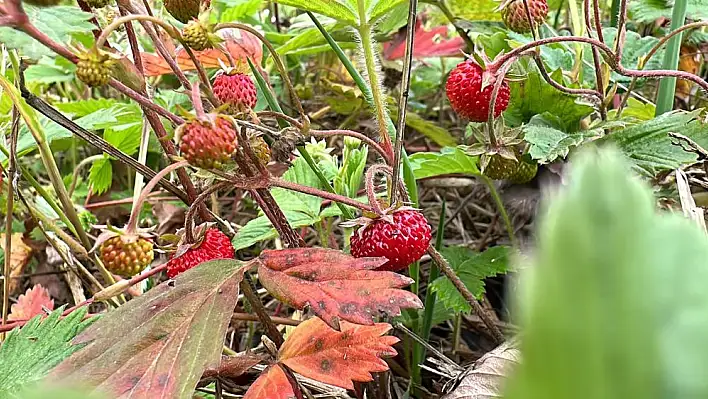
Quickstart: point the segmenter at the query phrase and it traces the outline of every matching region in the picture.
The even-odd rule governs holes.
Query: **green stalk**
[[[617,27],[619,18],[620,6],[622,0],[612,0],[611,9],[611,19],[610,23],[611,27]]]
[[[358,0],[359,26],[356,27],[360,37],[365,66],[374,105],[373,109],[378,123],[380,137],[384,145],[385,150],[391,150],[391,135],[385,121],[389,119],[379,75],[379,69],[377,65],[376,55],[374,51],[374,43],[372,37],[372,27],[368,24],[365,4],[366,2],[362,0]]]
[[[513,226],[504,206],[503,202],[498,192],[494,186],[493,181],[487,177],[483,175],[477,176],[482,180],[489,190],[492,197],[505,225],[510,242],[512,246],[516,247],[516,241]]]
[[[284,113],[278,102],[274,94],[263,77],[248,58],[249,65],[256,79],[258,85],[261,91],[264,95],[271,109],[277,112]],[[333,187],[306,149],[304,145],[298,145],[296,148],[301,156],[319,179],[325,190],[331,193],[336,193]],[[343,218],[347,220],[353,219],[354,216],[348,208],[339,202],[335,202],[342,213]],[[287,122],[279,119],[278,123],[281,128],[283,128],[288,126]]]
[[[440,272],[435,262],[431,262],[424,304],[424,314],[422,324],[419,325],[420,329],[417,332],[420,337],[427,341],[430,335],[436,298],[436,294],[430,290],[431,284],[440,276]],[[415,384],[420,384],[420,368],[414,367],[418,364],[422,363],[425,357],[425,349],[421,345],[416,343],[413,348],[413,364],[411,368],[411,378]],[[442,248],[445,222],[446,206],[446,201],[443,197],[442,207],[436,235],[435,247],[438,251]]]
[[[675,93],[676,77],[665,77],[660,80],[659,89],[657,95],[655,117],[670,111],[673,109]],[[676,70],[678,66],[681,45],[683,33],[679,33],[670,39],[667,45],[663,62],[662,69],[669,70]],[[682,27],[685,23],[687,4],[687,0],[675,0],[673,7],[671,21],[671,30],[673,31]]]

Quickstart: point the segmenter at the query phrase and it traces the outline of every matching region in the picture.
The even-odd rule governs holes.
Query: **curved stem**
[[[71,197],[73,195],[81,169],[85,166],[104,157],[102,153],[97,155],[90,156],[84,159],[76,166],[72,175],[72,181],[70,187],[67,194]]]
[[[506,64],[502,64],[498,71],[497,79],[495,81],[493,89],[491,94],[488,113],[488,118],[487,123],[489,140],[492,147],[496,147],[497,143],[494,130],[495,130],[495,117],[494,113],[495,109],[495,103],[502,85],[504,82],[504,78],[507,72],[510,68],[512,64],[508,63]]]
[[[233,28],[247,31],[257,37],[266,47],[269,50],[287,88],[291,98],[303,122],[305,129],[309,129],[309,120],[303,108],[300,100],[295,91],[294,87],[286,69],[274,47],[272,45],[261,33],[251,27],[250,26],[238,23],[220,23],[213,28],[215,32],[221,29],[228,28]]]
[[[351,206],[364,211],[371,212],[375,212],[373,207],[355,200],[351,198],[306,186],[295,183],[289,182],[279,178],[271,178],[270,185],[287,189],[318,197]]]
[[[596,97],[599,102],[603,101],[602,95],[595,90],[589,89],[575,89],[566,87],[557,82],[551,78],[546,69],[539,55],[535,51],[533,54],[533,58],[538,68],[541,75],[547,83],[548,83],[553,87],[562,92],[573,95],[583,95]]]
[[[155,112],[157,114],[164,117],[177,125],[184,123],[184,119],[168,111],[146,97],[127,86],[113,77],[109,82],[110,86],[132,99],[145,108]]]
[[[136,230],[140,212],[147,197],[153,189],[163,177],[167,176],[170,173],[180,168],[186,167],[189,165],[187,161],[182,161],[175,163],[168,166],[156,174],[146,185],[142,191],[131,212],[129,220],[126,227],[126,233],[134,233]]]
[[[599,104],[599,109],[601,118],[604,122],[607,118],[607,112],[604,99],[605,93],[605,89],[599,51],[593,46],[591,50],[592,53],[594,69],[596,81],[596,88],[597,92],[602,94],[602,98]],[[585,20],[588,37],[592,37],[592,32],[593,24],[591,16],[591,0],[585,0]],[[597,6],[597,1],[592,1],[595,5],[595,24],[594,28],[597,33],[599,41],[603,41],[602,37],[601,26],[599,18],[599,10]]]
[[[255,114],[259,117],[270,117],[282,119],[295,126],[302,130],[302,123],[296,119],[289,116],[281,112],[274,111],[268,110],[263,110],[265,111],[260,111]]]
[[[182,37],[176,28],[162,20],[153,16],[138,14],[131,14],[126,16],[115,19],[114,21],[104,28],[94,45],[94,47],[98,49],[102,48],[109,34],[122,25],[134,21],[148,21],[160,26],[166,31],[175,39],[179,39]]]
[[[310,134],[315,137],[323,137],[346,136],[355,138],[360,140],[368,145],[378,153],[380,154],[387,164],[391,165],[392,163],[390,154],[385,151],[377,142],[365,135],[361,133],[349,130],[311,130]]]
[[[504,222],[507,231],[508,237],[512,246],[516,246],[516,240],[512,223],[509,217],[502,200],[499,194],[494,185],[493,181],[484,175],[480,175],[479,177],[488,188],[498,210]]]
[[[378,171],[390,174],[390,167],[380,164],[376,164],[371,166],[370,166],[366,173],[365,178],[365,185],[367,197],[370,205],[375,213],[379,216],[384,216],[383,210],[382,210],[376,197],[375,188],[375,177]]]
[[[213,193],[230,185],[230,182],[226,182],[222,181],[212,185],[203,191],[198,195],[190,206],[185,216],[185,223],[184,225],[186,241],[189,244],[195,243],[195,239],[193,233],[194,217],[201,204]]]

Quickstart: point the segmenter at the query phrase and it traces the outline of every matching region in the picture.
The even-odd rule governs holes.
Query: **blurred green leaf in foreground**
[[[569,185],[560,189],[541,216],[535,264],[528,268],[520,284],[521,298],[518,302],[522,315],[522,363],[508,381],[506,398],[530,398],[559,399],[708,398],[708,289],[708,237],[682,216],[658,213],[649,187],[637,178],[631,177],[630,166],[615,150],[587,150],[574,160]]]

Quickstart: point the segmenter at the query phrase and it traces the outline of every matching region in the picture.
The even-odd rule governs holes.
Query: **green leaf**
[[[405,0],[366,0],[366,3],[370,3],[374,4],[373,8],[369,8],[370,12],[368,14],[369,23],[374,23],[384,16],[388,14],[393,10],[403,4],[408,2]],[[365,1],[363,0],[357,0],[360,1]]]
[[[358,18],[356,8],[353,8],[350,2],[346,0],[278,0],[277,3],[295,7],[300,9],[327,16],[350,25],[354,25],[358,24]]]
[[[626,68],[636,69],[639,61],[640,57],[645,57],[652,47],[660,40],[651,36],[641,36],[637,33],[631,30],[627,30],[625,44],[623,48],[622,65]],[[661,69],[664,50],[662,47],[648,62],[644,68],[646,70]],[[613,47],[617,32],[616,28],[603,28],[604,41],[608,46]],[[612,79],[617,82],[629,83],[632,78],[613,72]],[[592,70],[588,70],[584,77],[586,81],[594,85],[594,79],[595,75]],[[585,53],[586,61],[592,63],[592,56],[590,50]]]
[[[234,260],[216,260],[206,262],[179,275],[169,283],[165,282],[107,314],[77,337],[73,342],[87,345],[55,368],[49,376],[53,381],[102,391],[115,397],[130,398],[167,398],[184,399],[191,398],[195,387],[206,368],[219,366],[227,326],[238,297],[238,288],[245,269],[242,262]],[[126,322],[130,323],[130,332],[126,333]]]
[[[62,58],[53,59],[48,57],[42,57],[38,63],[28,67],[25,73],[25,78],[27,82],[33,83],[52,84],[62,82],[73,81],[75,77],[74,72],[76,68],[73,64]]]
[[[480,175],[480,172],[477,166],[478,158],[464,153],[460,148],[454,147],[448,147],[442,149],[440,153],[423,152],[410,155],[412,169],[416,179],[420,179],[442,175],[453,174]]]
[[[81,349],[82,345],[72,345],[70,341],[79,333],[97,319],[93,318],[83,321],[84,317],[88,311],[88,307],[82,307],[72,312],[64,318],[60,318],[64,307],[54,311],[44,319],[40,316],[35,317],[23,327],[14,329],[10,332],[0,348],[0,397],[7,398],[15,398],[19,391],[39,381],[55,366],[76,351]]]
[[[427,137],[440,146],[444,147],[449,146],[453,146],[457,144],[457,140],[450,134],[448,130],[431,121],[430,121],[413,112],[408,111],[406,115],[406,126],[415,130]],[[397,107],[392,107],[391,111],[394,122],[396,122],[397,114]]]
[[[658,19],[666,18],[671,16],[673,2],[665,0],[635,0],[628,3],[629,9],[632,15],[632,19],[642,23],[652,23]],[[687,0],[687,15],[690,19],[701,20],[708,19],[708,0]]]
[[[502,246],[496,246],[477,254],[464,247],[453,247],[445,248],[442,253],[458,276],[469,290],[478,298],[485,292],[484,279],[508,272],[510,248]],[[456,312],[470,312],[472,308],[447,278],[442,276],[431,283],[430,289],[437,293],[437,301],[447,308]]]
[[[547,119],[540,115],[533,117],[530,123],[523,126],[524,140],[530,144],[529,152],[532,158],[543,164],[552,162],[558,158],[565,158],[568,154],[571,148],[578,146],[588,139],[601,136],[602,131],[597,129],[567,133],[554,127],[553,124],[547,122]]]
[[[108,109],[117,104],[117,101],[113,99],[99,98],[101,99],[92,99],[76,101],[65,103],[60,103],[54,104],[55,108],[71,116],[80,118],[98,111],[102,109]]]
[[[219,3],[223,4],[227,7],[221,14],[219,18],[220,22],[231,22],[240,20],[245,17],[252,16],[260,10],[263,4],[262,0],[220,0]]]
[[[499,3],[494,0],[480,0],[476,1],[464,0],[447,0],[446,3],[453,15],[460,19],[471,21],[488,21],[497,22],[502,20],[500,12],[493,11],[499,6]]]
[[[534,115],[548,113],[556,117],[561,121],[561,125],[565,131],[573,131],[578,130],[580,120],[591,114],[594,110],[592,106],[580,103],[577,97],[557,90],[543,80],[539,72],[535,69],[530,72],[525,80],[517,82],[511,82],[511,97],[509,106],[503,115],[510,123],[517,124],[528,122]],[[555,80],[560,82],[563,73],[559,70],[550,75]]]
[[[320,211],[322,200],[318,197],[276,187],[271,190],[273,197],[282,210],[292,227],[303,227],[313,225],[321,220]],[[262,241],[268,240],[278,236],[270,221],[266,216],[260,216],[251,220],[239,230],[233,240],[234,249],[243,249]],[[304,160],[298,157],[282,177],[284,180],[312,187],[321,188],[320,181]]]
[[[25,3],[23,5],[29,19],[37,29],[55,41],[67,46],[76,33],[90,33],[95,27],[90,21],[94,14],[84,12],[74,6],[35,7]],[[9,27],[0,27],[0,42],[5,44],[8,48],[17,49],[22,56],[34,59],[39,59],[43,56],[56,57],[55,53],[40,43],[24,33]]]
[[[351,198],[355,198],[360,187],[364,176],[364,172],[368,155],[368,146],[362,146],[359,148],[349,148],[349,146],[345,146],[342,166],[334,180],[333,185],[337,193]]]
[[[687,133],[693,139],[697,141],[704,141],[708,135],[708,126],[696,120],[698,114],[694,112],[690,113],[679,111],[663,114],[657,118],[618,130],[598,141],[612,143],[633,161],[637,171],[646,176],[652,177],[662,170],[675,169],[683,165],[695,162],[697,158],[695,154],[686,152],[679,146],[673,144],[667,133],[672,132]]]
[[[615,150],[586,151],[574,161],[568,184],[553,198],[540,221],[534,260],[519,283],[517,306],[521,314],[522,339],[521,348],[523,361],[507,383],[506,399],[565,399],[569,398],[606,399],[642,398],[647,399],[708,397],[708,385],[706,381],[708,350],[705,339],[708,334],[708,293],[705,289],[708,273],[705,262],[708,257],[708,244],[705,233],[680,215],[656,212],[652,189],[631,175],[628,163]]]
[[[142,128],[141,124],[136,124],[130,128],[116,131],[111,129],[107,130],[104,134],[104,139],[117,148],[129,155],[134,155],[137,151],[141,141],[141,132]]]
[[[91,167],[89,175],[89,181],[92,190],[95,195],[101,195],[110,189],[112,182],[112,165],[110,159],[106,156],[103,158],[94,162]]]
[[[626,120],[636,122],[643,121],[647,121],[654,118],[656,110],[656,106],[651,103],[644,103],[634,98],[630,97],[627,102],[627,104],[621,115],[621,120]],[[617,110],[610,110],[608,113],[608,117],[616,119]]]
[[[278,234],[269,219],[265,216],[260,216],[251,220],[238,231],[232,242],[235,250],[247,248],[257,243],[276,238]],[[321,215],[314,216],[308,213],[295,210],[282,210],[290,225],[294,228],[305,227],[313,225],[322,219]]]

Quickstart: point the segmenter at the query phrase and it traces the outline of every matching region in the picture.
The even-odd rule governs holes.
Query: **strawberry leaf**
[[[245,394],[244,399],[286,399],[303,398],[298,389],[293,389],[293,383],[281,366],[276,364],[266,369],[251,386]]]
[[[398,289],[413,283],[411,279],[396,273],[370,270],[385,264],[386,258],[355,258],[339,251],[320,248],[301,248],[275,251],[264,251],[259,258],[261,262],[258,269],[260,282],[273,296],[299,309],[310,306],[315,314],[335,329],[339,329],[340,319],[359,324],[372,325],[377,310],[393,315],[399,315],[402,308],[421,308],[423,303],[413,293]]]
[[[59,365],[50,376],[54,380],[66,384],[80,385],[123,398],[191,398],[195,386],[205,369],[218,367],[224,338],[231,313],[237,301],[239,283],[242,279],[245,268],[243,263],[235,260],[216,260],[207,262],[185,272],[174,279],[160,285],[106,315],[74,340],[74,344],[87,344],[84,348]]]
[[[362,326],[341,321],[341,331],[335,331],[319,318],[311,318],[300,325],[291,332],[279,352],[280,362],[306,377],[322,382],[348,389],[354,389],[352,381],[365,382],[372,380],[371,372],[380,372],[388,370],[388,365],[380,356],[393,356],[397,354],[392,346],[400,340],[395,336],[382,336],[392,328],[388,323],[379,323],[369,326]]]
[[[25,294],[19,296],[17,303],[13,304],[11,307],[11,312],[7,319],[12,320],[28,320],[38,315],[46,315],[45,310],[46,309],[50,311],[54,309],[54,302],[51,298],[47,290],[42,286],[38,284],[27,290]]]
[[[39,316],[32,319],[23,327],[12,330],[7,336],[0,349],[0,398],[14,398],[20,389],[26,388],[43,378],[50,369],[82,347],[79,345],[71,345],[70,341],[80,332],[97,319],[95,317],[82,322],[88,310],[87,306],[80,308],[61,319],[63,307],[53,312],[45,318]]]

